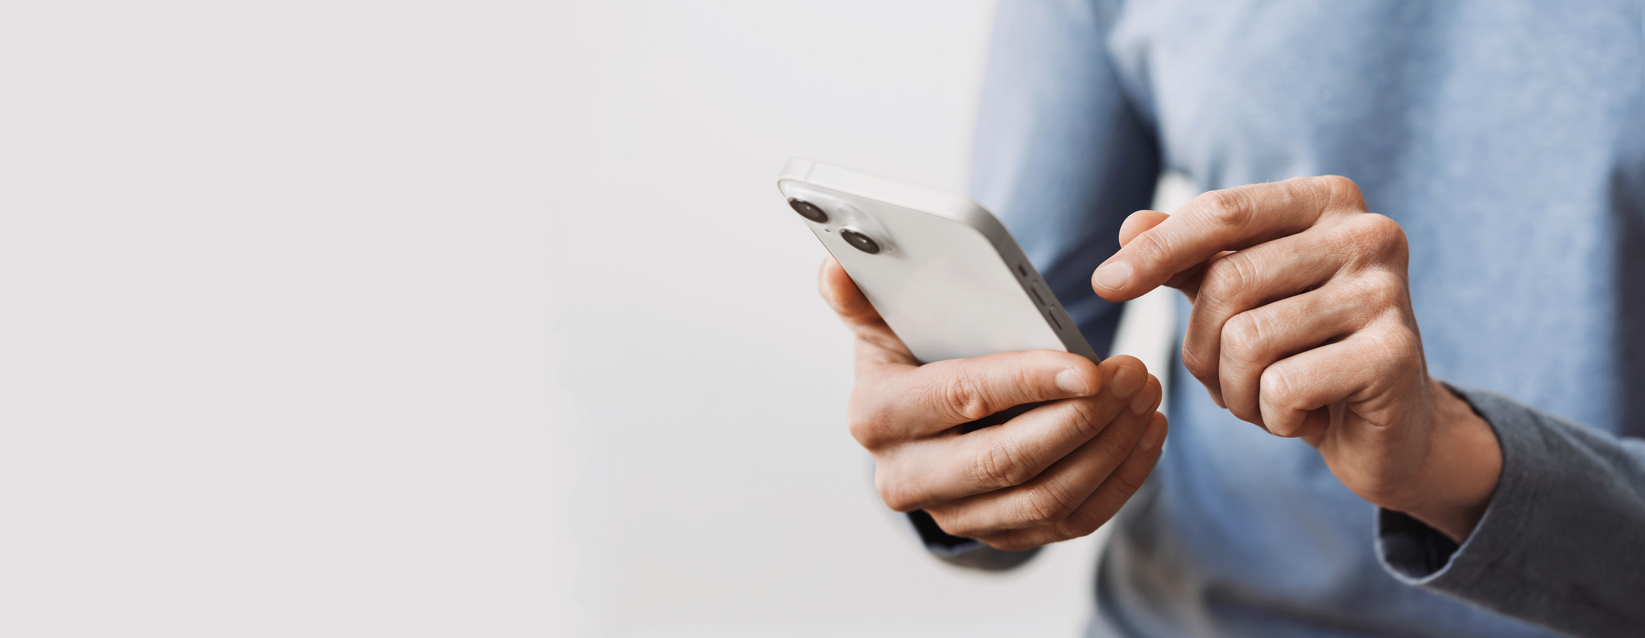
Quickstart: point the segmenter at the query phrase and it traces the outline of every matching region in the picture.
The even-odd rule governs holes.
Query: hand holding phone
[[[1168,424],[1158,410],[1162,386],[1135,358],[1117,355],[1098,364],[1084,356],[1050,350],[998,353],[921,365],[835,259],[827,259],[820,274],[820,294],[854,332],[857,381],[850,400],[848,418],[851,435],[876,457],[875,486],[886,503],[897,512],[924,510],[949,534],[979,540],[995,548],[1018,551],[1090,534],[1112,517],[1142,484],[1158,458]],[[1041,403],[999,426],[961,433],[961,426],[1017,405]]]
[[[964,198],[798,158],[789,163],[778,183],[791,208],[832,255],[821,270],[821,294],[856,333],[857,378],[848,415],[851,433],[876,458],[876,486],[886,504],[898,511],[925,510],[944,532],[1008,550],[1021,550],[1089,534],[1103,524],[1137,491],[1158,458],[1167,425],[1160,413],[1161,385],[1136,358],[1118,356],[1102,362],[1004,226],[986,210]]]

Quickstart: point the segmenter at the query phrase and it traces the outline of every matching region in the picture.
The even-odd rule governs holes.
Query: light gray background
[[[784,207],[772,181],[788,156],[806,156],[960,191],[990,7],[986,1],[405,3],[346,1],[266,3],[11,3],[0,9],[0,634],[26,636],[551,636],[1072,635],[1084,620],[1097,538],[1057,545],[1027,569],[1001,578],[957,572],[922,555],[872,495],[866,459],[841,425],[850,376],[849,337],[813,292],[822,249]],[[1170,323],[1148,310],[1128,319],[1121,349],[1157,361]]]

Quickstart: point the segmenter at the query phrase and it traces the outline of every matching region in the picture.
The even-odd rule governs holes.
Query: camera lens
[[[841,231],[841,237],[852,246],[863,252],[870,254],[876,254],[880,252],[881,248],[878,243],[871,238],[857,231],[849,229],[845,229]]]
[[[802,216],[813,222],[820,223],[827,223],[829,218],[827,214],[820,208],[815,205],[800,199],[789,199],[788,201],[792,208]]]

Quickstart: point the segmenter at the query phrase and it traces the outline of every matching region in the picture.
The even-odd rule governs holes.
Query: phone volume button
[[[1044,298],[1040,293],[1038,284],[1030,284],[1029,289],[1031,294],[1039,305],[1043,307],[1048,306]]]

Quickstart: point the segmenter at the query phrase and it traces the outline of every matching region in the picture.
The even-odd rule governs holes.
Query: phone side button
[[[1056,316],[1056,308],[1048,308],[1046,311],[1046,315],[1056,330],[1060,332],[1064,329]]]

